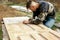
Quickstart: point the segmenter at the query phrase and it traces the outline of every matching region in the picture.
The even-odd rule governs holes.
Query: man
[[[45,1],[36,2],[32,1],[28,1],[26,5],[26,8],[32,10],[33,14],[33,18],[28,20],[29,21],[26,21],[22,22],[27,24],[30,23],[37,24],[37,25],[41,23],[42,23],[48,27],[50,28],[54,25],[55,21],[55,10],[53,4],[50,3]]]

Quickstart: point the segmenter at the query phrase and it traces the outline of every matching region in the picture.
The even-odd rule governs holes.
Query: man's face
[[[32,11],[36,11],[36,7],[34,6],[30,6],[29,10],[30,9]]]

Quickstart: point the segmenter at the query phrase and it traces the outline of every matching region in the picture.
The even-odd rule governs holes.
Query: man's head
[[[26,5],[26,8],[32,10],[32,11],[36,11],[36,10],[38,7],[38,3],[33,1],[28,1]]]

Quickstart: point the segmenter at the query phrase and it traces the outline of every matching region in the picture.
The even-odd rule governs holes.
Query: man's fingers
[[[30,22],[28,21],[23,21],[23,23],[28,24]]]

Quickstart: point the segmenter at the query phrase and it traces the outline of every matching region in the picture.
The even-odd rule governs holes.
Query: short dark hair
[[[33,1],[29,1],[26,3],[26,7],[27,9],[31,7],[30,6],[32,2]]]

